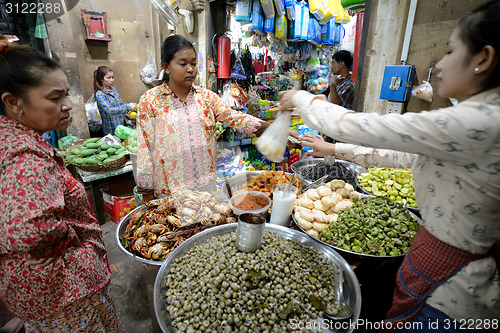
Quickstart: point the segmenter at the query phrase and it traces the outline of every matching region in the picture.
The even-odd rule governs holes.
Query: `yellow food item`
[[[129,114],[130,118],[135,119],[137,117],[137,113],[133,111],[132,110]]]

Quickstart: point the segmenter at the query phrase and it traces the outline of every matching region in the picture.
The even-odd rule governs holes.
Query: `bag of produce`
[[[149,57],[148,61],[144,67],[139,72],[141,80],[146,84],[148,85],[152,85],[154,80],[158,78],[157,77],[156,62],[152,52],[149,49]]]
[[[58,145],[59,149],[64,150],[70,145],[75,142],[79,140],[81,140],[71,134],[70,134],[67,136],[63,137],[58,140]]]
[[[432,102],[433,98],[433,90],[432,86],[429,82],[424,80],[422,84],[412,90],[412,95],[413,95],[428,102]]]
[[[286,148],[288,136],[288,130],[291,123],[291,112],[280,112],[274,122],[269,126],[255,143],[256,148],[267,158],[274,162],[282,162]]]

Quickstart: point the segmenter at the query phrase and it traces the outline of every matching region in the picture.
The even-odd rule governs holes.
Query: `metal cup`
[[[243,214],[239,215],[237,228],[236,233],[236,245],[239,250],[246,252],[254,252],[261,247],[263,239],[264,232],[266,220],[261,214],[247,213]]]

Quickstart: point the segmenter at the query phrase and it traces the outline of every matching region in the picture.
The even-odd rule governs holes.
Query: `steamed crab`
[[[222,201],[211,193],[185,189],[172,191],[170,196],[162,199],[151,200],[144,205],[144,209],[138,210],[132,214],[125,231],[121,236],[124,245],[130,252],[152,260],[162,260],[177,246],[181,244],[184,240],[208,227],[228,223],[236,222],[228,203]]]

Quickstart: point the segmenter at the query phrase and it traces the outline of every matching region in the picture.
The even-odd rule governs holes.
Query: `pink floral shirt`
[[[137,182],[140,187],[152,189],[159,193],[165,193],[169,187],[185,186],[199,188],[216,182],[216,121],[251,135],[261,122],[258,118],[233,110],[224,104],[217,94],[209,90],[194,85],[188,95],[186,102],[179,100],[166,83],[147,91],[142,97],[138,105],[138,123]]]
[[[41,319],[61,309],[67,305],[103,287],[111,276],[101,229],[89,205],[83,185],[76,180],[64,166],[61,158],[57,156],[51,146],[34,130],[5,116],[0,116],[0,217],[0,296],[5,302],[12,313],[24,320],[33,319]],[[35,269],[25,263],[30,257],[34,259],[46,257],[57,257],[56,261],[44,268]]]

